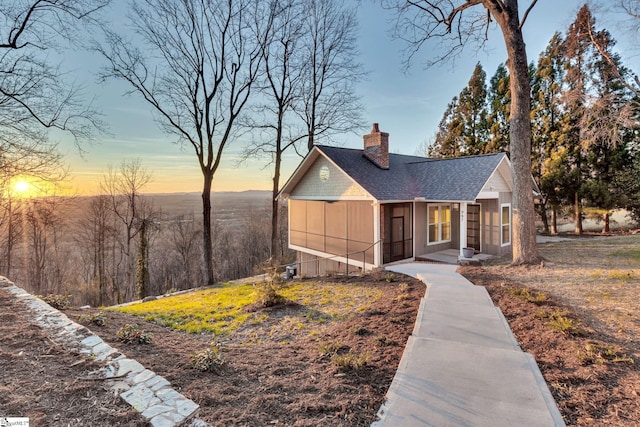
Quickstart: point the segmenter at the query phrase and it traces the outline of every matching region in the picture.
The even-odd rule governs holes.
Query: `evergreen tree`
[[[586,4],[580,10],[575,21],[570,27],[563,46],[566,60],[566,110],[569,114],[566,131],[573,162],[569,176],[574,192],[574,211],[576,218],[576,233],[582,233],[582,202],[586,202],[593,208],[601,208],[606,230],[608,223],[609,211],[620,204],[612,192],[611,183],[616,172],[627,165],[630,160],[625,144],[625,137],[632,113],[629,103],[631,96],[623,81],[626,71],[622,65],[619,56],[612,52],[615,42],[606,30],[596,30],[595,20]]]
[[[504,152],[509,150],[509,134],[510,110],[511,96],[509,86],[510,84],[508,71],[504,64],[500,64],[490,82],[488,94],[488,113],[489,141],[485,150],[486,153]]]
[[[532,171],[534,178],[542,192],[540,202],[537,207],[544,226],[544,232],[557,233],[557,214],[564,198],[563,187],[557,180],[562,180],[569,171],[566,153],[564,149],[565,136],[562,131],[563,110],[562,101],[562,83],[564,75],[562,50],[563,40],[560,34],[555,33],[544,52],[540,55],[535,70],[532,74]],[[551,210],[552,218],[551,228],[548,223],[547,210]]]
[[[433,143],[429,146],[428,153],[429,157],[440,158],[445,158],[458,157],[462,155],[461,149],[463,136],[464,124],[462,117],[458,109],[458,98],[456,95],[448,105],[439,124]]]
[[[590,36],[595,27],[595,20],[592,16],[588,6],[584,5],[579,11],[575,21],[569,27],[563,46],[565,65],[565,90],[563,97],[566,114],[564,122],[566,138],[566,145],[571,164],[571,169],[568,175],[566,188],[573,193],[573,199],[576,234],[582,234],[582,199],[584,195],[582,186],[588,173],[585,161],[585,134],[586,130],[584,118],[589,99],[593,94],[591,74],[597,59],[598,51],[592,47]]]
[[[485,153],[488,139],[488,128],[486,101],[487,97],[486,74],[479,62],[474,69],[468,84],[448,105],[438,127],[433,145],[429,149],[429,156],[434,157],[457,157],[467,155],[475,155]]]
[[[476,155],[485,153],[488,140],[488,132],[487,111],[486,106],[487,98],[486,75],[480,63],[477,63],[467,86],[460,92],[458,109],[464,123],[463,140],[463,151],[465,155]]]

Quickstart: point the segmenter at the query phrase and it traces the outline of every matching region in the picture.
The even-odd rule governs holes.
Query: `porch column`
[[[460,221],[459,240],[460,246],[459,253],[459,257],[464,258],[463,252],[463,248],[467,247],[467,202],[460,202]]]
[[[380,213],[380,204],[375,200],[372,205],[373,211],[373,234],[374,242],[376,242],[374,246],[374,264],[377,268],[382,265],[382,259],[381,255],[382,253],[381,248],[382,242],[379,242],[381,234]]]

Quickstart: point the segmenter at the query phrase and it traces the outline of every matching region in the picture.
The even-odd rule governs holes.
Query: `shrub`
[[[547,295],[542,292],[537,292],[531,291],[526,288],[508,288],[508,293],[526,302],[533,303],[537,305],[543,305],[547,300]]]
[[[353,328],[353,332],[355,335],[362,336],[368,335],[370,332],[369,330],[364,327],[360,326]]]
[[[272,307],[281,304],[285,301],[285,298],[277,292],[283,287],[279,284],[275,284],[272,282],[263,281],[265,282],[255,283],[254,285],[255,293],[257,297],[257,305],[264,307]]]
[[[366,366],[369,356],[365,353],[359,354],[354,352],[351,350],[344,354],[333,354],[331,359],[335,364],[344,369],[357,371]]]
[[[225,359],[222,353],[222,346],[218,343],[214,341],[209,349],[199,351],[191,355],[192,365],[193,368],[202,372],[219,372],[220,368],[225,364]]]
[[[391,339],[387,337],[381,337],[383,336],[376,338],[376,343],[380,346],[396,346],[398,343],[394,340]]]
[[[54,308],[59,310],[63,310],[71,306],[71,298],[72,298],[70,294],[60,295],[54,294],[50,294],[46,296],[37,296],[42,300]]]
[[[585,336],[586,332],[580,328],[578,322],[566,316],[561,312],[555,311],[550,313],[548,323],[552,329],[556,330],[563,333],[567,333],[571,335],[580,336]]]
[[[286,299],[278,293],[284,286],[283,279],[281,275],[280,268],[277,264],[277,260],[271,258],[261,264],[261,268],[265,273],[267,279],[261,282],[253,284],[257,298],[257,304],[263,307],[270,307],[282,304]]]
[[[586,364],[604,364],[608,362],[613,363],[624,363],[633,364],[634,360],[630,355],[620,352],[615,346],[608,344],[604,344],[593,342],[588,342],[585,346],[583,351],[579,353],[580,359]]]
[[[143,330],[139,328],[137,324],[126,324],[116,334],[118,339],[122,342],[127,344],[131,343],[140,344],[150,344],[152,340],[152,336]]]
[[[395,275],[391,273],[389,273],[385,276],[385,280],[389,283],[391,283],[395,281]]]
[[[400,301],[406,300],[410,298],[409,291],[409,285],[405,282],[404,282],[399,285],[399,293],[395,300],[399,302]]]
[[[324,355],[336,353],[342,346],[339,343],[335,342],[331,342],[333,343],[320,343],[319,349],[320,353]]]
[[[102,311],[98,312],[98,313],[79,316],[79,321],[102,327],[107,325],[107,318],[106,314]]]

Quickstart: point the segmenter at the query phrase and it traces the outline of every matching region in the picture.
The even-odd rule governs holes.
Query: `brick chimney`
[[[382,169],[389,169],[389,148],[388,146],[389,134],[385,132],[380,132],[378,123],[374,123],[371,133],[364,136],[364,155],[375,164]]]

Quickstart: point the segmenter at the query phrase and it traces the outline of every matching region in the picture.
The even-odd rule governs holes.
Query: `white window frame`
[[[451,226],[451,220],[452,208],[451,204],[427,204],[427,246],[436,245],[451,242],[452,231]],[[429,223],[430,219],[429,210],[432,208],[437,208],[438,212],[437,233],[437,240],[432,242],[430,233],[431,225],[436,225]],[[449,236],[447,240],[442,240],[442,225],[449,223]],[[441,212],[442,208],[449,208],[449,221],[447,222],[442,221],[443,216]]]
[[[500,235],[501,247],[503,247],[511,245],[512,237],[512,212],[510,203],[504,203],[500,205]],[[509,240],[506,242],[503,241],[504,233],[503,231],[504,227],[508,227],[509,233],[508,232]],[[508,208],[508,223],[504,225],[504,216],[503,212],[505,207]]]

